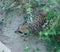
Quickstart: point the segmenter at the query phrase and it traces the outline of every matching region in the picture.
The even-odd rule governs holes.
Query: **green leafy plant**
[[[25,48],[24,46],[24,52],[29,52],[29,48],[30,49],[27,45]]]
[[[49,44],[50,48],[52,50],[52,48],[54,48],[54,50],[59,48],[58,47],[60,47],[59,45],[60,45],[60,42],[59,41],[57,42],[57,40],[56,40],[57,38],[54,38],[59,35],[60,36],[59,34],[60,34],[60,27],[59,26],[60,26],[60,15],[57,9],[58,9],[57,6],[59,6],[59,5],[56,0],[49,0],[47,1],[48,2],[48,4],[47,3],[40,3],[38,4],[38,7],[37,7],[38,9],[43,9],[43,7],[48,16],[46,17],[46,21],[45,24],[42,26],[43,27],[43,31],[41,31],[39,32],[39,36],[41,36],[39,37],[40,40],[41,38],[45,40],[48,46]],[[27,15],[28,17],[26,17],[26,19],[29,19],[28,21],[26,20],[28,22],[30,20],[32,20],[30,19],[31,17],[30,17],[30,14],[32,15],[32,13],[31,12],[32,10],[31,9],[34,9],[29,6],[26,10],[27,12],[26,14],[29,14],[29,16]],[[36,4],[36,0],[31,1],[32,5],[31,5],[33,7],[34,4]],[[52,45],[53,43],[54,45]],[[54,44],[55,41],[55,44]],[[29,11],[31,11],[29,12]],[[36,7],[36,6],[35,6]],[[34,12],[34,11],[33,11]],[[33,18],[33,17],[32,18]],[[31,21],[30,21],[31,22]],[[37,36],[38,37],[38,36]],[[37,39],[38,40],[38,39]],[[59,42],[59,43],[58,42]],[[51,45],[52,45],[52,46]],[[55,48],[56,47],[56,48]],[[58,50],[59,51],[59,50]],[[54,52],[55,52],[55,51]]]
[[[3,49],[2,52],[5,52]]]
[[[43,10],[47,15],[47,17],[43,17],[47,20],[46,21],[43,25],[43,27],[42,25],[43,30],[38,32],[39,33],[36,33],[40,35],[36,36],[35,40],[43,39],[47,45],[48,49],[52,51],[49,52],[53,52],[52,50],[53,48],[54,52],[59,52],[60,52],[60,11],[59,10],[60,8],[58,3],[57,0],[47,0],[47,2],[40,2],[39,0],[39,2],[36,0],[22,0],[22,2],[23,3],[19,4],[19,0],[11,0],[11,3],[13,4],[5,4],[7,5],[3,4],[5,5],[0,8],[5,11],[6,14],[7,14],[12,11],[15,10],[18,5],[21,5],[22,10],[23,8],[24,21],[24,25],[26,22],[27,25],[31,23],[33,23],[34,17],[37,17],[34,15],[35,11],[38,10],[36,11]],[[25,37],[27,38],[28,36],[28,39],[31,33],[29,31],[31,30],[28,29],[24,30],[28,33],[27,34]],[[28,52],[29,50],[29,48],[28,47],[24,47],[24,52]],[[1,17],[0,22],[1,24],[4,20],[5,19],[7,18],[2,19]],[[37,47],[37,51],[40,51],[39,47],[38,49]],[[39,12],[36,13],[39,14]],[[4,51],[5,50],[1,51],[4,52]],[[33,9],[37,9],[35,10]],[[6,16],[7,16],[8,15],[6,15]],[[59,38],[58,39],[58,37],[59,37]]]

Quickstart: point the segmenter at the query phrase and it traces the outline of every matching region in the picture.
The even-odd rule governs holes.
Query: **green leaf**
[[[25,47],[24,48],[24,52],[29,52],[29,47],[27,46]]]
[[[40,48],[36,48],[37,52],[40,52],[41,51]]]
[[[1,51],[4,52],[4,49]]]
[[[60,48],[59,50],[58,48],[56,52],[60,52]]]
[[[48,1],[51,5],[58,6],[58,4],[56,0],[48,0]]]
[[[43,33],[46,35],[44,36],[48,36],[48,32]]]
[[[39,6],[41,8],[45,6],[46,4],[44,3],[40,3]]]

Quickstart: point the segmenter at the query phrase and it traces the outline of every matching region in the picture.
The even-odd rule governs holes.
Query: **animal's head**
[[[22,25],[19,27],[18,28],[15,32],[15,33],[19,33],[24,34],[26,35],[28,30],[27,31],[27,26],[26,25]]]

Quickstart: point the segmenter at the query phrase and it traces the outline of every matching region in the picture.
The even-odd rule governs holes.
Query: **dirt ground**
[[[6,22],[6,25],[5,26],[1,26],[1,27],[3,30],[1,31],[3,31],[1,35],[0,33],[0,41],[5,44],[8,48],[10,48],[12,52],[25,52],[23,50],[25,46],[28,46],[30,48],[29,52],[33,52],[36,48],[36,47],[41,49],[41,52],[46,52],[46,49],[43,43],[40,42],[36,44],[35,42],[34,44],[34,40],[31,40],[34,38],[32,38],[27,41],[23,41],[23,38],[20,37],[20,34],[16,34],[15,31],[18,27],[20,25],[23,23],[23,15],[19,16],[14,10],[14,12],[10,12],[7,16],[9,17]]]
[[[33,37],[26,41],[23,41],[23,38],[20,37],[21,34],[19,34],[15,33],[15,32],[19,25],[21,25],[23,22],[23,15],[17,14],[20,13],[21,10],[19,10],[16,12],[15,10],[8,13],[8,15],[1,15],[1,14],[5,12],[0,9],[0,15],[0,19],[5,17],[6,16],[7,16],[8,20],[7,18],[5,22],[4,21],[5,25],[1,24],[0,25],[0,41],[4,44],[13,52],[24,52],[24,47],[28,46],[30,48],[29,52],[36,52],[34,51],[38,52],[36,50],[36,48],[40,48],[41,50],[39,51],[44,52],[46,52],[46,48],[43,43],[40,42],[40,41],[37,43],[34,42],[34,38]],[[3,2],[0,2],[0,6],[3,6],[2,3]],[[2,31],[1,32],[1,30],[2,30]]]

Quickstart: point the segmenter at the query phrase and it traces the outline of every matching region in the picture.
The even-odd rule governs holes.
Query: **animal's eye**
[[[16,30],[15,33],[19,33],[23,34],[23,32],[19,30]]]
[[[17,32],[23,34],[23,32],[19,31]]]

